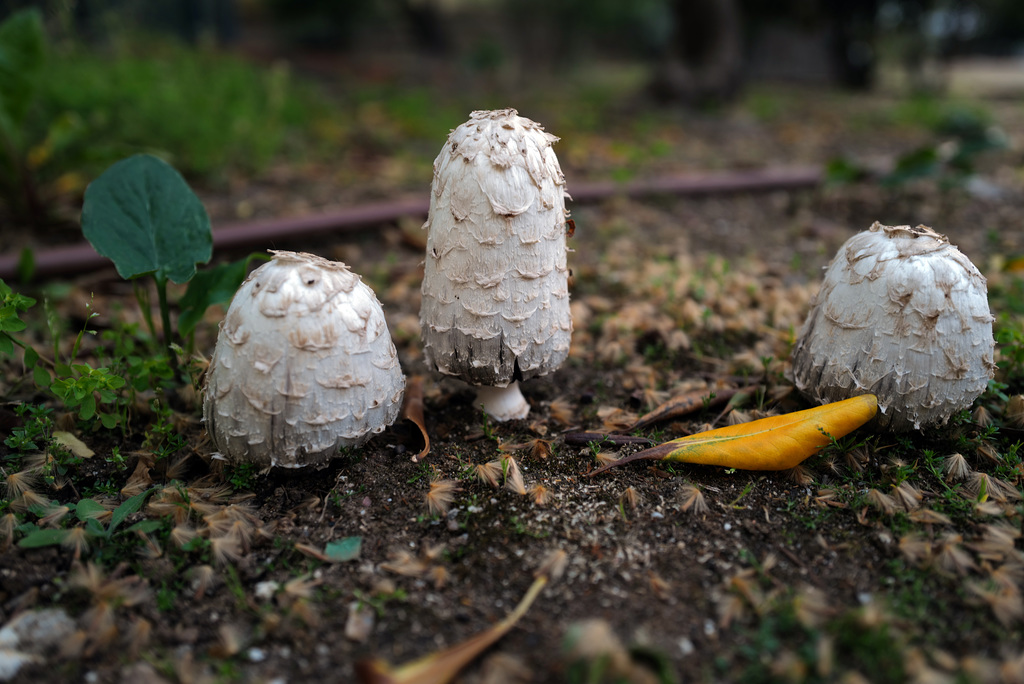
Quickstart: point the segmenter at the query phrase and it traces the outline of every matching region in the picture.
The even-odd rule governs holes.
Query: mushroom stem
[[[477,390],[477,402],[488,416],[499,422],[524,418],[528,415],[530,407],[521,392],[517,381],[513,381],[505,387],[498,387],[480,386]]]

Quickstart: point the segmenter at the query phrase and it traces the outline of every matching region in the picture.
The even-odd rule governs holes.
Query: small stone
[[[0,648],[19,649],[32,653],[40,654],[48,650],[56,648],[76,630],[75,622],[61,609],[43,609],[43,610],[23,612],[12,619],[0,630]]]
[[[0,648],[0,681],[7,681],[15,677],[22,666],[28,663],[38,662],[42,662],[41,658],[37,656],[6,648]]]
[[[256,584],[254,588],[254,593],[256,597],[262,600],[271,600],[280,588],[280,583],[273,581],[263,581]]]

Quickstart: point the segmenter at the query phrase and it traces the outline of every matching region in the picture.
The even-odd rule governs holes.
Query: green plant
[[[118,413],[118,393],[125,384],[125,379],[105,367],[93,367],[77,360],[84,334],[93,332],[86,327],[96,313],[90,311],[85,324],[78,334],[67,359],[62,361],[59,357],[60,339],[62,334],[59,317],[49,308],[47,319],[54,345],[53,360],[42,357],[36,349],[10,334],[26,329],[26,323],[18,316],[36,303],[34,299],[14,293],[4,282],[0,280],[0,356],[12,356],[15,346],[22,347],[24,366],[29,370],[36,385],[47,390],[69,409],[76,412],[79,418],[87,421],[98,418],[106,428],[113,428],[122,418]],[[98,411],[98,406],[111,405],[115,410],[110,412]]]
[[[24,425],[12,428],[9,436],[4,440],[4,444],[19,455],[41,450],[49,441],[53,424],[51,416],[52,409],[41,405],[21,404],[15,407],[15,413],[25,419]]]
[[[189,349],[191,349],[194,337],[193,333],[206,310],[213,305],[229,303],[240,285],[245,279],[253,263],[270,261],[270,255],[259,253],[253,253],[242,259],[197,272],[190,282],[186,291],[178,303],[180,311],[178,322],[179,335],[187,340]]]
[[[243,462],[226,468],[225,473],[225,478],[232,486],[235,490],[248,490],[253,489],[259,472],[259,468],[256,464],[248,462]]]
[[[27,345],[12,337],[11,333],[24,331],[28,324],[19,315],[26,312],[37,303],[35,299],[14,292],[4,281],[0,279],[0,354],[13,355],[15,345],[26,349]]]
[[[196,275],[196,263],[206,263],[212,257],[212,233],[208,216],[202,204],[179,173],[165,162],[151,155],[135,155],[114,164],[90,185],[86,192],[82,213],[82,228],[84,235],[98,253],[111,259],[121,277],[129,280],[149,275],[155,280],[165,348],[172,367],[176,366],[176,356],[172,348],[172,332],[167,289],[168,282],[186,283]],[[148,304],[139,288],[135,289],[150,332],[156,336]]]
[[[107,514],[108,509],[93,499],[85,498],[67,506],[72,511],[79,522],[83,523],[80,532],[73,528],[62,528],[58,529],[40,528],[32,523],[25,523],[18,528],[25,535],[18,543],[21,548],[35,548],[60,545],[70,546],[75,536],[83,536],[81,544],[76,546],[79,551],[88,546],[84,538],[101,543],[111,541],[127,518],[141,509],[149,495],[156,491],[155,487],[127,499],[111,512],[109,523],[105,526],[98,520]],[[163,521],[147,519],[138,522],[126,528],[121,532],[147,534],[156,530],[164,525]],[[31,511],[42,518],[46,511],[37,507]]]

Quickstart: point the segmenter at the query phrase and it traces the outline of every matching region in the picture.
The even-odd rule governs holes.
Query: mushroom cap
[[[821,404],[871,392],[878,397],[877,427],[900,431],[945,423],[952,414],[968,407],[985,390],[995,371],[992,322],[985,279],[971,261],[942,235],[925,226],[884,226],[877,222],[868,230],[851,237],[840,249],[827,269],[824,280],[792,353],[793,377],[797,388]]]
[[[569,302],[566,236],[565,181],[551,144],[558,139],[531,120],[518,116],[514,109],[472,112],[469,121],[456,128],[435,160],[429,216],[425,224],[427,243],[420,318],[426,360],[442,373],[457,376],[473,384],[502,387],[515,380],[547,374],[558,368],[568,355],[572,326]]]
[[[309,254],[275,251],[272,260],[252,272],[237,292],[220,327],[204,390],[204,417],[209,434],[222,457],[234,462],[254,462],[263,468],[325,465],[342,447],[359,445],[394,422],[400,410],[405,382],[381,306],[371,289],[343,264]]]

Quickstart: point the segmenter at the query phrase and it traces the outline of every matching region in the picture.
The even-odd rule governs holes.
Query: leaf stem
[[[155,278],[157,287],[158,301],[161,317],[164,343],[171,369],[176,374],[178,370],[178,365],[177,356],[172,346],[172,340],[170,312],[167,296],[167,277],[156,274]]]
[[[51,368],[57,367],[54,361],[46,357],[41,355],[30,345],[7,333],[2,333],[14,344],[25,350],[31,349],[36,352],[39,361],[43,362]]]

